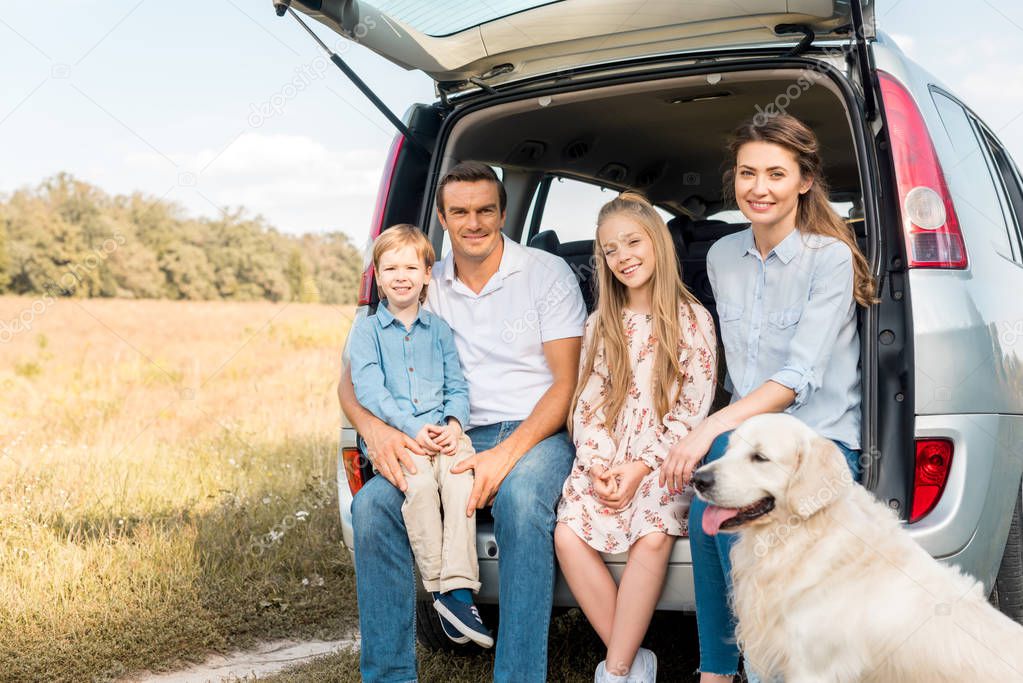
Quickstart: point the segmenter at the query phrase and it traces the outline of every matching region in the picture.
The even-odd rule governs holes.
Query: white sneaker
[[[633,663],[628,675],[627,683],[656,683],[657,661],[656,655],[650,650],[643,648],[639,648],[634,659]]]
[[[610,673],[606,670],[606,660],[599,663],[596,669],[594,677],[594,683],[628,683],[631,679],[626,675],[618,675]]]

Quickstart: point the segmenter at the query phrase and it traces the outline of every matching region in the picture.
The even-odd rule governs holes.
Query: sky
[[[260,214],[280,230],[293,233],[344,230],[360,245],[365,241],[382,167],[393,132],[388,122],[325,57],[291,17],[277,18],[269,0],[206,0],[190,3],[161,0],[53,0],[43,3],[7,2],[0,5],[0,63],[5,64],[0,90],[0,195],[37,184],[63,170],[112,194],[143,193],[179,203],[189,215],[216,216],[219,211],[244,207],[250,215]],[[877,0],[878,27],[975,110],[997,134],[1018,162],[1023,158],[1023,4],[1012,0],[981,0],[971,4],[949,0]],[[399,116],[412,103],[434,101],[433,83],[424,75],[403,69],[313,22],[314,28]]]

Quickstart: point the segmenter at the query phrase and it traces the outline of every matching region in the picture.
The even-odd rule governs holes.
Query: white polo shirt
[[[451,250],[434,268],[425,306],[446,321],[453,331],[463,370],[469,385],[470,427],[525,419],[552,383],[553,377],[541,347],[544,342],[583,335],[586,311],[576,276],[564,260],[541,250],[522,246],[504,236],[504,248],[499,268],[478,295],[457,279]]]

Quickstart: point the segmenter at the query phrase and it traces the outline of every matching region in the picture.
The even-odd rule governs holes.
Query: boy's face
[[[382,296],[388,300],[389,305],[403,308],[419,301],[420,294],[425,284],[429,283],[431,269],[426,266],[414,247],[408,245],[386,251],[380,257],[376,277]]]

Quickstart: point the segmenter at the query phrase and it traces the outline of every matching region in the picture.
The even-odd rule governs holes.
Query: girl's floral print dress
[[[686,306],[680,307],[681,344],[678,353],[683,374],[678,399],[668,414],[656,417],[651,386],[656,345],[652,316],[624,310],[623,321],[632,371],[631,385],[621,412],[612,430],[605,429],[602,401],[610,391],[609,373],[603,350],[598,350],[593,373],[584,382],[573,417],[573,433],[577,454],[572,471],[565,483],[558,509],[558,521],[565,523],[581,538],[598,551],[609,553],[625,552],[638,538],[653,531],[676,536],[688,535],[687,516],[691,493],[671,494],[658,484],[659,468],[672,446],[709,414],[716,383],[716,340],[712,317],[702,306],[693,305],[694,320]],[[590,467],[598,464],[608,468],[636,460],[645,462],[652,470],[641,482],[631,503],[619,512],[609,509],[596,502],[588,472]],[[582,356],[585,360],[593,343],[594,313],[587,321]]]

